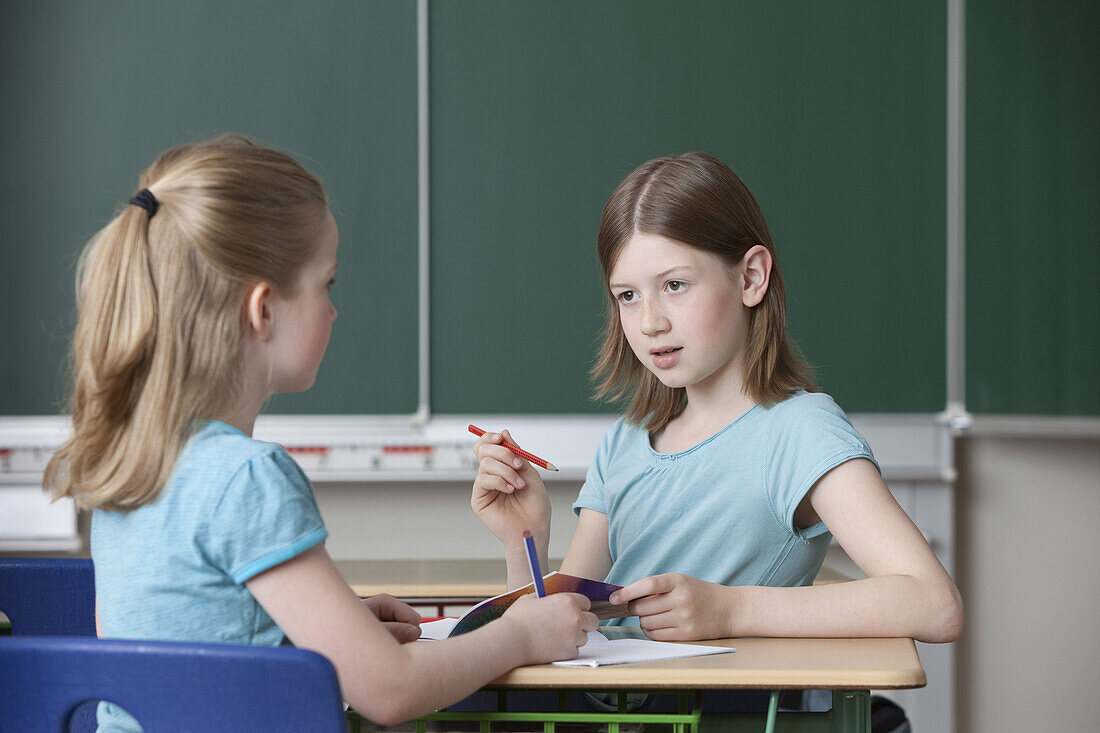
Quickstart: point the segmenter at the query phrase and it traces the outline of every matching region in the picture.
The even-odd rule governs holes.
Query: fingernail
[[[522,466],[522,460],[518,458],[514,458],[512,462],[514,467],[519,468]]]
[[[620,603],[619,602],[619,597],[617,593],[613,593],[610,597],[610,601],[614,604]]]
[[[525,482],[523,478],[518,478],[517,481],[517,487],[521,487],[525,486]]]

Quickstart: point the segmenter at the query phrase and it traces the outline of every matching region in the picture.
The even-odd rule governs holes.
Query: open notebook
[[[609,639],[599,632],[589,632],[587,643],[579,649],[578,655],[575,659],[553,662],[557,666],[588,667],[636,662],[642,662],[735,652],[736,648],[664,642],[638,638],[623,638]]]
[[[579,649],[578,657],[553,663],[560,666],[591,667],[636,662],[641,662],[735,652],[736,648],[652,641],[644,638],[621,638],[609,639],[597,630],[589,633],[587,643]],[[446,618],[437,621],[427,622],[421,625],[422,633],[421,639],[434,640],[448,638],[460,619]]]

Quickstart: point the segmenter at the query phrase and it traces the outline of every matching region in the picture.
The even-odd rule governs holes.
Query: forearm
[[[777,588],[754,586],[730,588],[730,623],[734,636],[810,637],[909,637],[928,642],[947,642],[956,639],[962,627],[962,603],[954,584],[926,580],[906,575],[884,575],[850,582],[791,588]]]
[[[498,621],[469,633],[443,641],[412,642],[401,646],[384,662],[364,648],[344,669],[338,669],[343,694],[355,710],[380,725],[393,725],[432,712],[464,698],[511,669],[526,662],[526,642],[512,625]]]
[[[383,725],[395,724],[458,700],[515,666],[531,662],[531,638],[506,617],[456,639],[399,644],[367,604],[356,598],[320,544],[246,582],[247,588],[297,647],[314,650],[326,656],[335,667],[344,699],[363,715]]]

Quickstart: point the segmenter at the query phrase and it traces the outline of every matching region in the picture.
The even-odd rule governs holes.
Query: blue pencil
[[[532,534],[529,530],[525,530],[523,535],[537,597],[545,597],[546,593]]]

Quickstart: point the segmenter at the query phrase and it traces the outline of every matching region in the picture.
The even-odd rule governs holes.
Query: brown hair
[[[154,216],[139,206],[127,205],[89,241],[81,255],[77,276],[77,322],[70,355],[73,384],[71,407],[73,433],[48,463],[43,486],[55,497],[70,496],[83,508],[132,509],[155,499],[170,475],[179,452],[199,420],[218,414],[240,394],[244,297],[250,285],[267,281],[279,293],[293,294],[299,270],[313,255],[325,218],[327,199],[321,183],[290,157],[240,136],[231,135],[166,150],[140,177],[138,189],[150,189],[159,205]]]
[[[751,309],[748,342],[742,356],[746,393],[757,403],[767,405],[782,401],[799,388],[816,392],[809,366],[788,342],[785,331],[785,293],[774,246],[764,218],[755,198],[737,175],[720,161],[704,153],[691,152],[676,156],[656,158],[641,164],[619,184],[604,208],[597,240],[597,250],[606,286],[615,263],[624,245],[635,232],[662,236],[718,256],[728,267],[737,265],[749,249],[758,244],[767,247],[773,258],[769,285],[763,301]],[[623,332],[615,300],[608,287],[607,315],[601,346],[592,373],[598,399],[629,400],[625,418],[652,431],[658,431],[685,409],[686,389],[667,387],[635,357]]]

